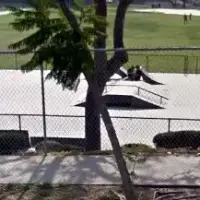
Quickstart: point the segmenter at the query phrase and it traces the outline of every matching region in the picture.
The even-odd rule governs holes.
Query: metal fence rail
[[[124,66],[128,67],[132,65],[136,65],[137,64],[145,66],[149,72],[174,73],[191,73],[198,74],[200,71],[200,65],[199,67],[200,59],[199,53],[200,51],[200,47],[165,47],[161,48],[131,48],[127,49],[129,56],[129,62]],[[32,54],[24,55],[20,55],[15,52],[17,51],[5,50],[0,52],[0,69],[20,69],[20,65],[21,65],[29,60]],[[112,55],[114,50],[112,49],[106,49],[107,53],[108,53],[108,57]],[[91,50],[92,52],[97,51],[102,51],[102,49]],[[122,51],[119,48],[118,51]]]
[[[151,117],[136,117],[118,116],[111,116],[112,119],[127,119],[131,120],[135,119],[140,120],[158,120],[167,121],[167,130],[168,132],[171,131],[171,123],[174,121],[179,121],[200,122],[200,119],[186,118],[169,118]],[[22,130],[22,117],[43,117],[43,115],[41,114],[0,114],[0,118],[2,116],[16,117],[18,120],[19,130]],[[61,118],[85,118],[85,116],[83,115],[59,115],[47,114],[44,116],[48,117]]]
[[[175,131],[186,130],[199,130],[200,124],[200,120],[196,119],[168,118],[144,117],[136,117],[116,116],[112,116],[112,120],[114,125],[121,145],[128,143],[143,143],[149,145],[153,145],[153,137],[157,134],[163,132]],[[84,115],[52,115],[46,114],[47,126],[47,138],[65,138],[84,139]],[[0,114],[0,130],[28,130],[30,137],[43,137],[44,139],[42,124],[42,114]],[[108,150],[112,149],[111,145],[104,126],[102,122],[102,134],[101,138],[102,142],[102,150]],[[7,124],[4,123],[6,120]]]
[[[109,90],[107,89],[109,86],[116,87],[118,86],[123,87],[127,87],[136,88],[137,90],[136,95],[137,93],[137,95],[142,97],[143,95],[142,96],[141,92],[144,91],[148,94],[152,94],[154,97],[158,97],[159,99],[159,104],[163,104],[163,102],[165,105],[165,102],[162,101],[165,100],[163,101],[168,100],[169,100],[168,98],[162,95],[160,95],[156,93],[142,87],[134,85],[123,85],[119,84],[121,85],[115,84],[107,84],[105,87],[106,92]]]

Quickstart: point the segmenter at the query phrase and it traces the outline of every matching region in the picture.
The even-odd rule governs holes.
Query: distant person
[[[142,72],[139,65],[136,65],[135,74],[134,80],[136,81],[140,81],[142,74]]]
[[[190,13],[189,18],[190,22],[192,19],[192,14]]]
[[[128,80],[129,80],[133,81],[135,76],[135,74],[134,70],[135,72],[134,68],[135,70],[134,66],[132,66],[127,70],[128,76]]]
[[[187,21],[187,15],[185,13],[183,17],[184,21],[184,24],[187,23],[188,19]]]

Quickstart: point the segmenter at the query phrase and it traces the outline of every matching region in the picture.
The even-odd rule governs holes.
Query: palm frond
[[[62,46],[55,48],[53,55],[51,72],[48,74],[47,79],[52,78],[56,79],[58,84],[62,84],[63,88],[73,89],[76,81],[80,73],[93,69],[94,65],[94,63],[90,50],[85,45],[84,41],[81,40],[77,35],[77,33],[68,31],[64,34],[57,35],[53,38],[52,39],[52,43],[56,42],[61,42],[59,38],[62,38],[62,36],[67,35],[72,40],[65,40],[65,41]]]
[[[50,63],[51,67],[51,70],[46,79],[52,78],[56,80],[58,84],[62,84],[63,88],[73,89],[77,79],[82,72],[86,72],[89,73],[93,71],[94,67],[94,62],[93,57],[89,49],[88,45],[90,45],[94,42],[95,38],[98,34],[93,25],[96,21],[93,8],[78,8],[79,12],[82,14],[83,18],[82,22],[85,23],[81,28],[81,32],[74,31],[72,26],[70,26],[65,16],[60,11],[58,7],[57,10],[59,15],[55,17],[50,16],[52,5],[58,6],[52,2],[56,0],[28,0],[32,8],[32,11],[24,11],[16,8],[10,8],[15,15],[15,20],[11,24],[12,27],[19,32],[36,29],[36,31],[27,37],[10,45],[9,48],[14,49],[20,54],[24,54],[33,53],[33,55],[29,61],[21,66],[21,70],[24,72],[29,72],[45,63]],[[72,13],[76,19],[78,22],[78,16],[74,13]]]
[[[25,53],[31,53],[29,52],[34,50],[38,47],[45,43],[51,36],[51,32],[47,32],[50,30],[39,30],[29,36],[19,41],[8,46],[10,50],[11,49],[15,49],[13,50],[20,49],[25,47],[29,47],[30,50],[31,51]]]
[[[14,30],[21,32],[30,30],[35,28],[36,26],[36,22],[34,18],[18,18],[16,19],[15,20],[15,21],[10,23],[9,25],[11,25]]]
[[[27,17],[34,16],[35,15],[35,11],[31,10],[24,10],[20,8],[18,8],[11,6],[7,6],[5,7],[9,12],[10,10],[11,14],[17,17],[26,16]]]
[[[44,61],[49,62],[52,57],[53,53],[53,49],[49,46],[42,46],[44,47],[40,47],[36,52],[35,50],[34,54],[30,60],[26,63],[21,66],[21,70],[24,72],[29,72],[42,65],[43,65]]]
[[[31,48],[33,47],[28,46],[26,47],[24,47],[17,50],[17,53],[23,55],[31,53],[36,49]]]
[[[85,12],[84,11],[85,2],[78,0],[74,0],[72,3],[74,8],[79,11],[81,12]]]
[[[76,9],[80,11],[83,11],[84,9],[89,7],[90,6],[86,4],[85,1],[86,0],[73,0],[73,2],[72,3],[75,8]]]
[[[29,53],[29,52],[34,50],[38,47],[42,45],[47,42],[50,38],[58,32],[62,32],[63,30],[67,30],[67,24],[64,24],[62,20],[59,18],[52,18],[54,19],[49,19],[46,23],[46,27],[41,28],[29,36],[17,42],[10,45],[9,46],[10,49],[15,49],[13,50],[20,49],[21,49],[20,51],[18,52],[25,53]],[[29,22],[26,18],[18,22],[14,22],[11,24],[15,30],[22,31],[31,29],[30,27],[32,26],[33,28],[35,22],[30,20],[30,23],[29,25],[28,22]],[[27,51],[23,50],[21,48],[29,49],[31,51]]]
[[[28,5],[32,8],[37,11],[46,10],[50,8],[57,8],[57,4],[58,5],[56,1],[57,0],[27,0]]]

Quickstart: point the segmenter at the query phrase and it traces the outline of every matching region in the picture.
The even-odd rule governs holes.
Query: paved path
[[[72,184],[120,184],[121,180],[113,156],[69,156],[65,157],[47,156],[46,158],[39,156],[24,157],[16,156],[0,156],[0,183],[23,183],[46,182]],[[178,157],[174,156],[170,156],[162,157],[159,156],[155,157],[151,157],[145,160],[138,161],[137,164],[126,162],[130,172],[135,168],[136,177],[133,182],[138,184],[171,185],[169,184],[190,185],[200,185],[200,166],[199,157],[192,156],[186,157],[182,156]]]

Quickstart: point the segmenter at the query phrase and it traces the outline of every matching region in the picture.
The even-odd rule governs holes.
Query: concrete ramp
[[[117,71],[116,75],[117,74],[122,77],[123,80],[124,78],[128,77],[128,75],[127,70],[123,67],[122,67]]]
[[[111,94],[107,94],[103,96],[104,100],[106,103],[107,107],[116,108],[136,109],[164,109],[163,105],[160,105],[154,102],[144,98],[145,97],[134,95],[125,95]],[[77,104],[75,104],[75,106],[80,107],[85,107],[85,98],[83,101]]]
[[[140,69],[142,73],[142,77],[144,81],[144,82],[148,83],[152,85],[164,85],[164,84],[157,81],[152,78],[146,70],[142,67]]]
[[[155,80],[154,81],[154,77],[153,79],[146,70],[142,67],[140,67],[142,74],[143,81],[149,84],[154,85],[165,85],[161,83]],[[122,67],[117,71],[116,75],[117,74],[123,79],[127,79],[128,81],[128,74],[127,70],[123,67]]]

